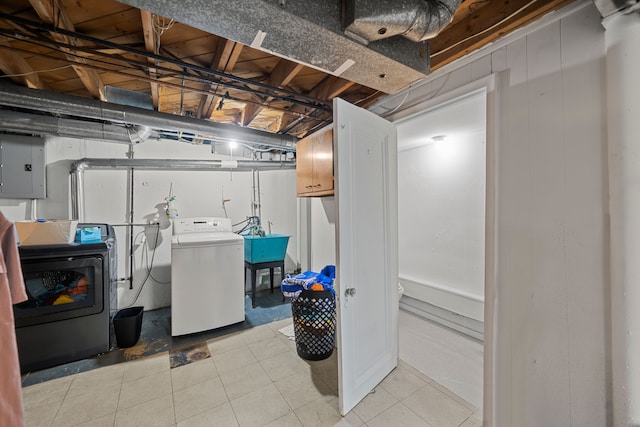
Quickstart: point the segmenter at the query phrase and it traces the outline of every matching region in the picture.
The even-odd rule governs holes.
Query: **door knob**
[[[356,289],[354,288],[347,288],[345,291],[345,295],[348,296],[352,297],[355,296],[356,292]]]

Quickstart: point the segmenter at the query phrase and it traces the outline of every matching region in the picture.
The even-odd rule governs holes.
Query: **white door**
[[[338,321],[337,338],[340,412],[344,416],[367,395],[397,365],[398,351],[398,312],[397,199],[397,150],[396,131],[394,125],[370,112],[338,99],[334,99],[334,140],[336,201],[338,216],[336,230],[337,262],[336,267],[337,317]]]

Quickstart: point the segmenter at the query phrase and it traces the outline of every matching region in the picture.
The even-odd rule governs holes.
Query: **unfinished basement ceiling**
[[[236,1],[200,0],[171,1],[167,0],[3,0],[0,5],[0,69],[6,80],[34,89],[106,101],[125,98],[129,104],[198,120],[222,123],[300,138],[332,122],[332,99],[337,96],[365,109],[386,93],[394,93],[443,66],[554,10],[567,5],[574,0],[532,1],[505,1],[467,0],[463,2],[358,0],[240,0]],[[436,36],[426,41],[414,41],[400,35],[370,42],[342,32],[343,8],[413,4],[430,6],[442,3],[456,5],[451,22],[442,28]],[[0,100],[0,111],[10,108]]]

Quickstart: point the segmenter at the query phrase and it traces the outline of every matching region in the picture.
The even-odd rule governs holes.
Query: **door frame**
[[[499,196],[498,192],[499,160],[499,150],[501,135],[506,135],[504,127],[506,122],[500,119],[507,113],[506,107],[509,82],[509,71],[505,70],[479,79],[405,108],[399,108],[383,117],[395,124],[443,105],[455,99],[460,98],[482,89],[486,90],[486,164],[485,219],[484,322],[483,363],[483,406],[482,411],[483,425],[493,426],[496,407],[496,385],[500,380],[499,360],[497,360],[497,350],[503,341],[497,334],[498,297],[496,284],[498,265],[498,213]]]

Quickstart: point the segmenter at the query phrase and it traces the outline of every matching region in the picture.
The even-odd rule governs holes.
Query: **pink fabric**
[[[7,219],[0,211],[0,426],[24,426],[21,380],[12,305],[26,300],[27,298],[14,231],[14,224]]]

